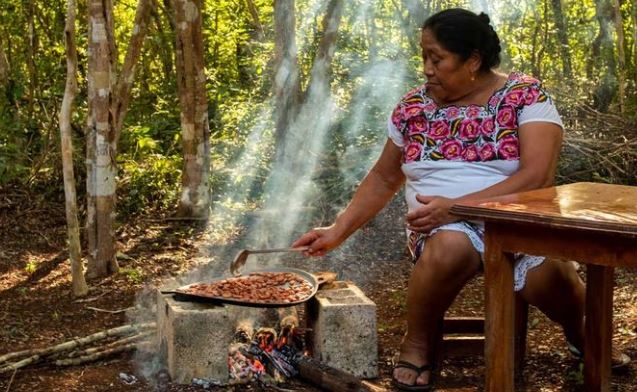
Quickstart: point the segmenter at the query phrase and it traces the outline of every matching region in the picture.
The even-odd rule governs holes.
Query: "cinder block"
[[[314,358],[335,368],[345,371],[362,378],[374,378],[378,376],[378,359],[376,305],[357,287],[350,283],[344,284],[340,282],[329,289],[319,290],[316,295],[308,304],[307,314],[308,320],[308,326],[312,325],[313,331],[310,344],[312,348]]]
[[[190,384],[193,378],[198,378],[222,385],[227,385],[229,381],[228,364],[228,349],[234,337],[237,325],[244,320],[248,320],[255,325],[273,325],[278,318],[276,310],[264,308],[253,308],[228,305],[218,306],[212,304],[176,301],[171,294],[162,294],[160,288],[157,292],[157,303],[158,351],[173,382],[181,384]]]

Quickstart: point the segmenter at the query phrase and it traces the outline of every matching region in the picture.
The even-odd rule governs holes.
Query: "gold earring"
[[[475,74],[473,73],[471,73],[471,77],[470,79],[472,82],[475,81]]]

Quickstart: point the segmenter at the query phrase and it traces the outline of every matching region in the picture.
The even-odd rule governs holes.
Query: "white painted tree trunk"
[[[65,199],[69,254],[71,264],[73,293],[76,297],[85,296],[88,292],[88,287],[85,281],[81,253],[79,226],[77,214],[77,204],[76,189],[73,166],[73,152],[71,132],[71,117],[74,99],[77,92],[77,82],[76,78],[77,64],[77,55],[75,43],[75,33],[76,5],[75,0],[68,0],[67,7],[67,16],[65,30],[67,73],[65,91],[59,115],[59,123],[61,138],[61,144]]]
[[[116,256],[116,244],[113,229],[113,222],[115,215],[116,167],[117,145],[127,107],[134,78],[135,64],[138,58],[146,31],[149,12],[149,0],[139,0],[132,33],[120,78],[116,74],[117,52],[114,36],[113,5],[110,0],[89,0],[88,102],[89,106],[87,141],[87,228],[89,251],[87,276],[93,278],[107,275],[118,271]]]
[[[210,150],[208,112],[204,58],[201,9],[202,5],[201,0],[173,0],[173,7],[176,25],[176,59],[178,84],[181,112],[182,145],[184,157],[182,176],[182,188],[177,215],[184,217],[207,217],[209,210],[209,201],[208,178],[210,171]]]
[[[113,224],[117,170],[115,160],[116,153],[115,149],[113,117],[109,115],[115,76],[114,60],[116,56],[113,43],[112,4],[107,0],[89,0],[88,7],[89,16],[88,59],[88,99],[89,103],[87,161],[87,203],[88,207],[87,226],[89,244],[88,267],[87,274],[89,278],[104,276],[118,271],[116,257]]]

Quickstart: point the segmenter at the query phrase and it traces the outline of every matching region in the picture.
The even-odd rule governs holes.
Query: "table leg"
[[[586,310],[584,359],[584,378],[586,391],[604,392],[610,390],[610,377],[612,334],[613,277],[614,268],[589,264],[587,270]]]
[[[492,392],[512,392],[514,388],[514,311],[513,270],[514,262],[512,255],[503,252],[497,240],[496,230],[487,230],[485,232],[485,297],[486,301],[485,324],[485,353],[486,375],[485,390]]]

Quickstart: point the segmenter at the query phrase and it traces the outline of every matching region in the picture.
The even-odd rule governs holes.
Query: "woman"
[[[552,101],[536,79],[519,73],[503,74],[495,70],[500,61],[500,41],[486,14],[477,15],[463,9],[448,9],[432,16],[423,24],[421,42],[426,83],[405,95],[395,108],[388,122],[389,138],[379,159],[360,185],[352,200],[331,226],[312,230],[294,242],[293,246],[309,246],[308,255],[319,256],[336,247],[361,226],[375,216],[404,184],[408,208],[406,218],[409,248],[415,264],[408,284],[407,303],[407,331],[400,347],[400,356],[393,373],[394,386],[407,390],[427,390],[432,386],[435,343],[444,314],[460,290],[481,268],[483,249],[483,225],[478,222],[460,221],[449,213],[450,206],[459,201],[476,200],[549,186],[553,183],[562,137],[562,123]],[[585,289],[573,265],[528,255],[519,255],[515,268],[515,288],[525,299],[561,325],[573,351],[583,347],[583,316]]]

